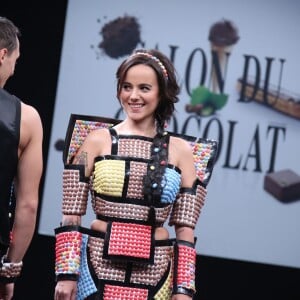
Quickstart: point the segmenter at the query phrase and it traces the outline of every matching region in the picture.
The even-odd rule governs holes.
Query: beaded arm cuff
[[[192,297],[196,291],[195,286],[195,279],[196,257],[196,252],[194,246],[194,244],[186,241],[177,240],[174,246],[174,275],[173,294],[184,294]]]
[[[62,209],[62,213],[66,215],[85,215],[87,207],[88,195],[89,188],[88,183],[88,179],[85,178],[84,169],[84,165],[66,165],[63,174],[63,194]]]
[[[20,275],[22,268],[23,264],[22,261],[15,263],[9,262],[7,259],[6,255],[5,255],[1,258],[0,267],[0,282],[8,283],[15,282],[16,280]]]
[[[192,188],[182,188],[173,206],[170,218],[169,224],[170,226],[175,225],[185,226],[190,227],[194,229],[197,223],[200,213],[205,201],[206,193],[206,189],[199,180],[196,180]]]
[[[78,231],[79,226],[63,226],[55,229],[56,241],[56,245],[55,249],[56,253],[55,264],[55,272],[57,280],[77,280],[79,275],[80,261],[81,253],[82,237],[82,233]]]

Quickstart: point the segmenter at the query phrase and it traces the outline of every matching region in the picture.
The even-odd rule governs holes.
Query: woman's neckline
[[[142,129],[137,126],[128,126],[128,123],[126,126],[124,122],[122,122],[112,127],[116,130],[116,134],[119,136],[138,136],[150,138],[154,138],[157,134],[157,131],[156,126],[150,126],[147,128]]]
[[[132,132],[120,132],[113,127],[111,129],[115,132],[115,136],[116,135],[119,137],[139,137],[153,140],[154,138],[157,134],[156,132],[155,135],[150,135],[150,134],[148,135],[144,133]]]

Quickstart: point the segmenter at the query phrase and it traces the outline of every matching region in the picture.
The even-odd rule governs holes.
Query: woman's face
[[[128,70],[123,83],[120,90],[119,99],[124,110],[128,118],[138,121],[146,119],[154,119],[154,113],[158,105],[159,101],[159,89],[157,77],[155,71],[150,67],[146,65],[140,64],[132,67]]]

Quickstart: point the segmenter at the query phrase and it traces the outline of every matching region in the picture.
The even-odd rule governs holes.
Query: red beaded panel
[[[56,235],[56,244],[55,248],[56,254],[56,259],[55,270],[56,274],[79,274],[80,258],[80,253],[82,241],[82,233],[75,231],[71,231],[69,232],[63,232]]]
[[[135,224],[114,222],[112,224],[109,244],[108,255],[121,255],[134,257],[141,258],[150,258],[151,242],[151,226]]]
[[[196,252],[194,248],[188,246],[182,245],[178,245],[178,253],[177,282],[177,286],[179,287],[183,287],[195,291],[195,270],[196,256]]]
[[[106,300],[143,300],[148,299],[148,290],[139,288],[124,287],[120,286],[108,285],[108,284],[104,286],[104,294],[103,299]]]

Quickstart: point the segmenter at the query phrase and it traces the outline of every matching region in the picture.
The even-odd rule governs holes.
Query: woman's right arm
[[[89,184],[89,179],[92,173],[93,168],[94,158],[101,153],[101,132],[95,130],[88,135],[71,164],[65,166],[63,177],[63,192],[62,211],[63,215],[60,227],[55,229],[56,235],[56,247],[55,270],[57,283],[55,290],[55,300],[75,300],[77,292],[77,282],[79,274],[80,262],[80,255],[82,240],[82,235],[80,231],[81,222],[81,218],[86,212],[88,198]]]

